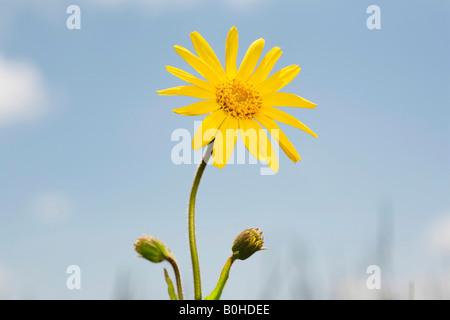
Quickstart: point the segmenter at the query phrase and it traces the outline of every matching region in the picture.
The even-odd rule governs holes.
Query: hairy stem
[[[178,298],[179,300],[183,300],[183,292],[182,288],[181,277],[179,269],[177,262],[173,259],[172,258],[168,258],[167,260],[172,266],[173,267],[176,279],[177,288],[178,294]]]
[[[202,299],[201,285],[200,270],[197,247],[196,243],[195,226],[195,204],[196,196],[200,181],[209,159],[211,155],[213,146],[213,141],[208,146],[203,156],[202,160],[197,169],[190,194],[188,216],[189,241],[193,271],[194,285],[194,297],[197,301]]]

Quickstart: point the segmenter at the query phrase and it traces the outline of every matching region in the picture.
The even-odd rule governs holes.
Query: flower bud
[[[140,255],[142,257],[152,262],[157,263],[166,260],[171,259],[175,259],[172,253],[163,242],[154,237],[144,234],[142,237],[138,238],[134,245],[135,249]]]
[[[238,235],[234,242],[232,247],[233,257],[235,259],[245,260],[258,251],[266,249],[262,247],[263,241],[262,232],[258,232],[258,228],[255,229],[251,228],[245,230]]]

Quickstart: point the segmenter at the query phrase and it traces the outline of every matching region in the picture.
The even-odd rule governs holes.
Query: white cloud
[[[131,0],[95,0],[94,3],[103,6],[115,7],[128,6],[138,6],[140,9],[145,8],[147,13],[154,14],[152,15],[178,10],[193,10],[203,6],[214,4],[222,8],[233,10],[234,13],[246,13],[255,8],[260,8],[268,2],[267,0],[224,0],[212,2],[208,0]]]
[[[12,283],[11,278],[12,280],[12,274],[9,268],[8,268],[3,264],[0,261],[0,299],[10,298],[8,297],[10,296],[12,289]]]
[[[248,8],[262,3],[260,2],[265,2],[262,0],[226,0],[228,1],[224,1],[223,4],[241,8]]]
[[[406,299],[410,298],[417,299],[450,299],[450,269],[446,258],[450,256],[450,215],[443,215],[431,223],[418,238],[418,242],[409,242],[407,247],[398,252],[399,256],[394,259],[398,261],[395,266],[396,274],[392,274],[392,270],[388,271],[381,270],[381,290],[369,290],[366,285],[367,278],[371,275],[350,275],[337,283],[336,288],[336,297],[346,299]],[[402,264],[397,264],[401,256]],[[403,260],[408,256],[407,263]]]
[[[29,62],[9,60],[0,55],[0,126],[20,122],[33,121],[39,119],[45,114],[46,108],[46,90],[42,76],[37,68]]]
[[[439,252],[447,254],[450,254],[450,215],[446,215],[437,221],[430,227],[429,232],[429,237],[432,247]]]
[[[164,9],[174,10],[181,9],[192,9],[198,7],[198,5],[204,4],[207,2],[204,0],[163,0],[165,1],[157,0],[96,0],[93,2],[99,5],[111,7],[134,6],[138,6],[141,8],[147,8],[153,11],[152,13],[160,13]],[[82,7],[82,5],[79,6]]]
[[[63,195],[59,192],[43,192],[34,197],[32,204],[32,212],[35,218],[41,222],[48,224],[52,224],[62,222],[66,220],[70,215],[71,212],[69,202],[66,196]]]
[[[401,300],[414,299],[420,300],[437,299],[450,299],[450,274],[442,272],[434,273],[413,273],[406,275],[401,275],[389,280],[387,280],[381,277],[381,289],[368,289],[366,285],[367,278],[363,277],[350,276],[343,281],[337,283],[335,299],[358,300],[375,300],[386,299],[390,300],[397,299]]]
[[[367,278],[371,275],[367,275],[367,277],[362,276],[358,277],[354,275],[349,277],[342,279],[336,283],[335,291],[336,299],[355,300],[376,300],[380,299],[381,295],[381,290],[375,289],[369,289],[367,286]]]

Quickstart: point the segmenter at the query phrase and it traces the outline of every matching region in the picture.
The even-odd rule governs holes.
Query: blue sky
[[[280,171],[275,175],[260,175],[261,165],[229,165],[222,169],[207,167],[197,198],[197,232],[204,294],[213,288],[236,235],[247,227],[261,227],[268,249],[234,265],[223,295],[224,299],[374,297],[380,293],[366,289],[367,266],[381,265],[383,290],[405,299],[408,283],[415,282],[416,297],[450,297],[450,254],[449,93],[449,4],[445,1],[216,1],[165,1],[164,6],[155,1],[97,1],[42,1],[30,4],[26,1],[0,1],[0,298],[82,299],[108,299],[126,296],[147,299],[167,299],[162,267],[137,258],[131,244],[144,232],[166,241],[180,263],[187,298],[192,298],[191,266],[187,240],[187,202],[196,164],[174,165],[170,154],[177,142],[170,141],[173,130],[184,128],[193,133],[194,122],[203,118],[179,116],[170,110],[192,103],[192,98],[158,96],[155,91],[183,84],[164,69],[167,64],[192,72],[172,48],[177,44],[193,50],[188,33],[196,30],[208,41],[223,62],[226,34],[233,25],[239,30],[239,62],[254,39],[265,38],[265,52],[277,45],[284,51],[274,70],[298,63],[303,70],[283,91],[292,92],[318,104],[316,109],[287,109],[319,135],[317,139],[286,125],[280,125],[303,158],[297,165],[280,153]],[[81,267],[82,290],[66,289],[66,267],[74,264]],[[81,8],[81,30],[66,29],[67,7],[75,3]],[[381,8],[381,30],[368,30],[366,8],[374,4]],[[296,292],[289,284],[298,282]]]

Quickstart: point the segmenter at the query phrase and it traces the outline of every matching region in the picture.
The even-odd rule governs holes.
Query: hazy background
[[[213,289],[235,236],[246,227],[259,227],[264,233],[268,249],[234,265],[222,297],[226,299],[450,298],[450,196],[449,61],[450,2],[446,1],[288,1],[253,0],[213,1],[138,1],[12,1],[0,0],[0,299],[168,299],[162,264],[158,265],[136,258],[132,243],[144,232],[161,238],[176,255],[181,267],[186,298],[194,298],[187,233],[187,208],[189,192],[196,165],[176,165],[171,161],[172,131],[183,127],[193,133],[194,121],[203,118],[179,116],[170,110],[195,101],[191,98],[158,96],[155,91],[183,84],[165,70],[165,64],[192,71],[173,49],[175,43],[193,50],[188,33],[196,30],[205,37],[223,62],[227,31],[235,24],[240,36],[239,62],[252,42],[261,37],[266,40],[265,52],[277,45],[284,51],[274,70],[293,64],[301,65],[301,74],[284,89],[319,104],[315,110],[291,108],[287,110],[318,133],[318,140],[299,130],[281,125],[303,159],[296,165],[280,153],[280,172],[272,176],[259,175],[262,165],[227,165],[223,170],[208,166],[197,197],[197,232],[204,296]],[[81,30],[66,29],[67,7],[73,3],[81,7]],[[366,8],[373,3],[381,7],[381,30],[368,30]],[[81,290],[67,290],[67,266],[78,265],[81,269]],[[381,290],[369,290],[366,286],[368,265],[381,267]]]

